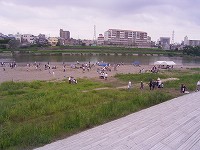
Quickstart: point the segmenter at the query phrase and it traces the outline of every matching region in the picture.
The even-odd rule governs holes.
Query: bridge
[[[93,128],[62,140],[57,141],[55,142],[36,149],[37,150],[131,150],[182,150],[200,150],[200,92],[194,92],[168,101],[152,107],[140,111],[102,125]]]

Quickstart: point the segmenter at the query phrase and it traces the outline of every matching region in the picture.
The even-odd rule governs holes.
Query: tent
[[[172,61],[157,61],[153,63],[155,64],[153,65],[163,65],[172,66],[177,64]]]
[[[109,66],[109,64],[107,63],[100,63],[97,65],[101,66],[106,67],[104,66]]]
[[[155,64],[153,65],[158,65],[158,68],[166,69],[173,68],[174,64],[175,65],[177,64],[172,61],[157,61],[153,63]]]
[[[135,61],[131,64],[135,66],[139,66],[140,64],[140,62],[139,61]]]

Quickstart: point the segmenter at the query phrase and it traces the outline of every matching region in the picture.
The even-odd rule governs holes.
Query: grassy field
[[[135,86],[130,90],[113,88],[114,83],[105,83],[90,81],[91,80],[80,79],[78,84],[74,85],[70,85],[66,81],[58,82],[44,82],[40,81],[28,82],[5,82],[0,85],[0,149],[27,149],[37,147],[55,140],[64,138],[76,133],[112,120],[160,103],[181,95],[179,91],[180,85],[182,83],[186,84],[187,90],[194,91],[196,87],[196,83],[200,78],[200,69],[192,69],[194,70],[180,71],[165,71],[158,74],[130,74],[126,75],[118,74],[116,78],[126,85],[127,81],[131,80]],[[151,91],[148,88],[147,84],[150,79],[157,79],[159,76],[162,80],[171,77],[180,79],[175,81],[168,81],[164,83],[164,89],[158,89]],[[138,87],[141,80],[145,82],[145,89],[141,91]],[[95,88],[109,87],[109,89],[99,90],[94,90]]]

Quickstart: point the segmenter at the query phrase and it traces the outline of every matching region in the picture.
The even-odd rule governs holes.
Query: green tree
[[[11,40],[10,40],[8,44],[9,44],[9,48],[13,50],[19,47],[20,45],[20,41],[18,40],[13,39]]]

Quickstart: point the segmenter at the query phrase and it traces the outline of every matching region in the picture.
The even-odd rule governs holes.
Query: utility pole
[[[172,35],[172,39],[171,44],[174,44],[174,39],[175,33],[173,29]]]
[[[94,34],[93,39],[93,43],[96,47],[96,25],[94,25]]]

